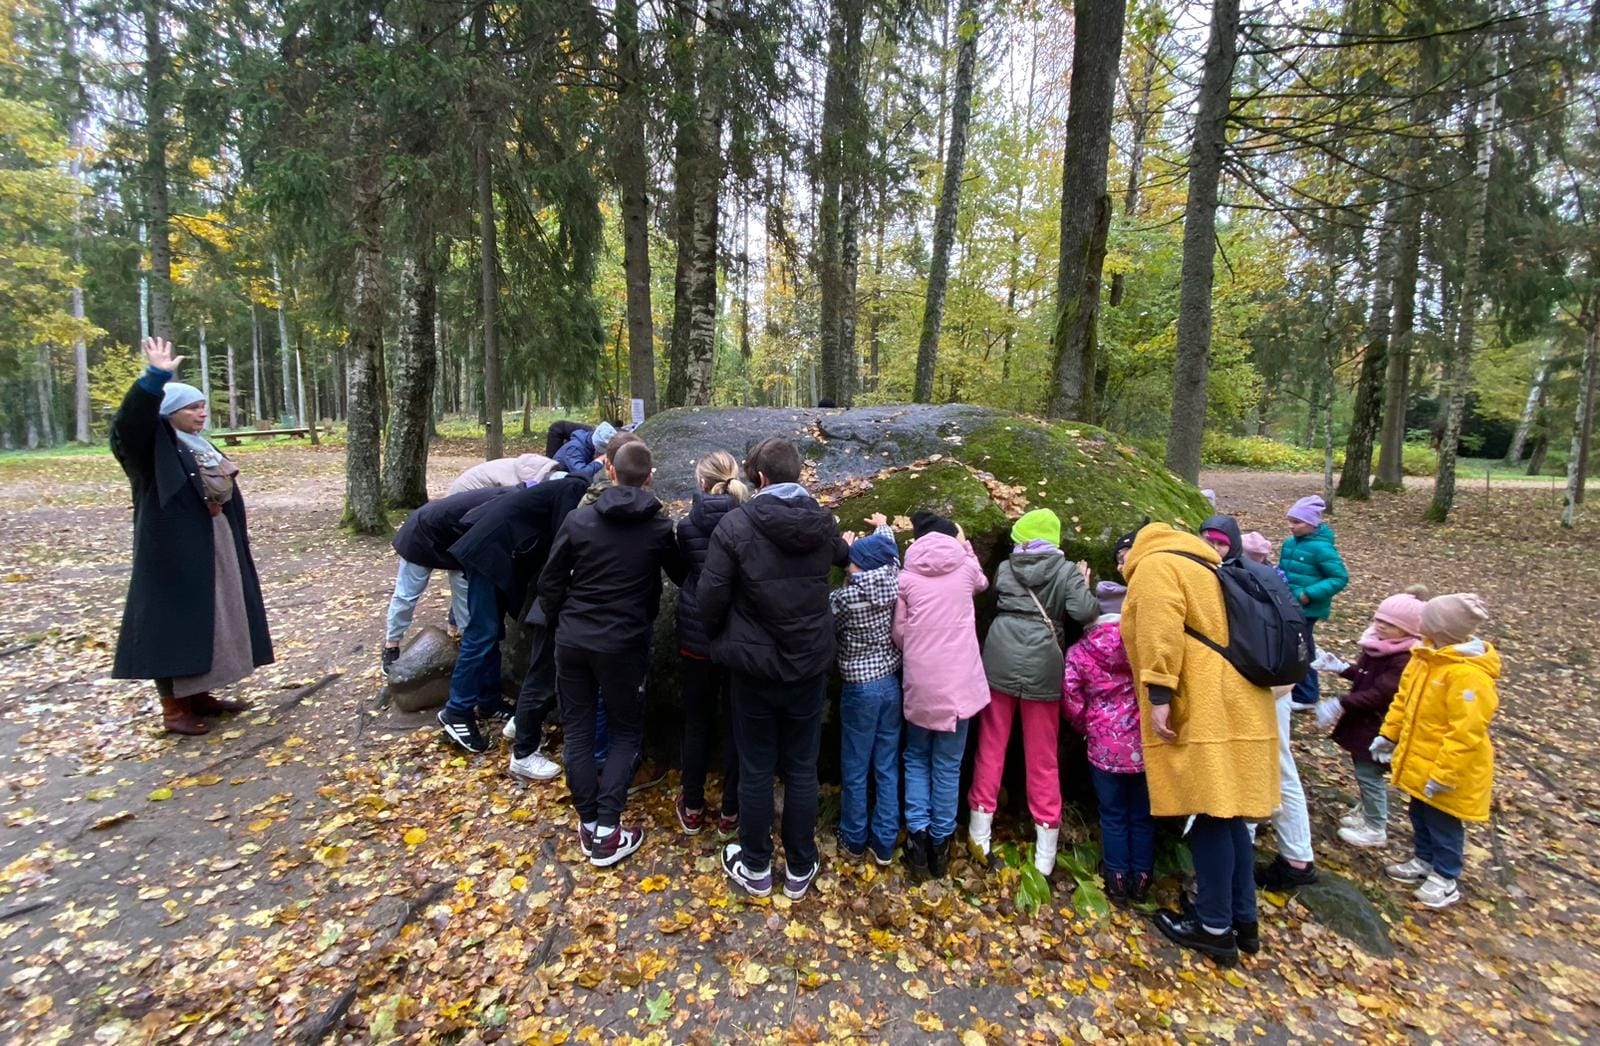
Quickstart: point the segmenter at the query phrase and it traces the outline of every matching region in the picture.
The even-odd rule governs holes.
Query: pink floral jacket
[[[1141,773],[1145,770],[1140,733],[1139,711],[1131,668],[1122,642],[1118,616],[1108,615],[1100,617],[1066,655],[1063,688],[1062,713],[1071,727],[1087,738],[1089,762],[1100,770],[1117,773]]]

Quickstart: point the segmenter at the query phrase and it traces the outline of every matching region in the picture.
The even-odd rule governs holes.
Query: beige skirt
[[[186,697],[215,690],[246,678],[254,670],[252,645],[236,545],[230,522],[225,512],[212,517],[214,556],[214,631],[211,667],[207,672],[194,676],[173,678],[174,697]]]

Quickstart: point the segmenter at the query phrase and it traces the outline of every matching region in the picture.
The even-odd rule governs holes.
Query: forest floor
[[[826,829],[823,872],[808,899],[752,902],[730,890],[717,865],[714,835],[680,836],[671,811],[674,779],[635,800],[649,837],[638,855],[603,873],[580,862],[563,785],[523,786],[504,773],[505,747],[475,760],[441,744],[428,719],[387,709],[377,657],[394,560],[386,542],[339,533],[341,451],[271,446],[238,454],[278,660],[237,688],[257,706],[198,740],[161,735],[150,685],[108,678],[128,568],[129,514],[125,482],[108,455],[7,456],[0,466],[0,1038],[18,1042],[420,1038],[448,1041],[905,1041],[927,1035],[960,1043],[1120,1039],[1593,1040],[1600,1024],[1600,856],[1600,741],[1594,673],[1600,621],[1600,521],[1562,531],[1547,489],[1464,487],[1450,526],[1421,524],[1427,488],[1337,507],[1335,525],[1354,580],[1322,642],[1348,655],[1372,605],[1413,581],[1484,593],[1508,670],[1501,682],[1496,825],[1471,828],[1463,905],[1429,913],[1382,877],[1382,862],[1405,857],[1410,834],[1397,801],[1388,852],[1351,852],[1333,837],[1354,790],[1345,759],[1300,718],[1294,740],[1310,795],[1320,863],[1354,880],[1390,918],[1394,957],[1368,956],[1278,897],[1264,905],[1264,953],[1227,972],[1168,947],[1145,916],[1121,910],[1102,920],[1075,913],[1064,890],[1034,916],[1017,912],[1008,880],[958,860],[953,881],[914,888],[899,872],[839,863]],[[1279,538],[1283,505],[1317,486],[1316,476],[1210,473],[1222,509]],[[433,455],[434,489],[472,462],[469,444],[450,442]],[[418,623],[444,619],[444,585],[429,589]],[[1079,811],[1063,835],[1087,838]]]

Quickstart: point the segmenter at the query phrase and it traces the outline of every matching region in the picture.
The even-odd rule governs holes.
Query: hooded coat
[[[848,564],[848,547],[839,535],[834,517],[796,484],[781,484],[776,491],[769,488],[726,515],[713,532],[696,593],[713,661],[742,674],[781,683],[797,683],[824,675],[835,659],[834,623],[829,606],[829,570]]]
[[[526,454],[515,457],[505,457],[483,462],[464,471],[449,485],[447,493],[453,495],[466,491],[495,487],[506,488],[533,484],[544,480],[556,467],[555,461],[549,457],[537,454]]]
[[[1324,620],[1330,615],[1332,598],[1347,586],[1350,576],[1335,545],[1333,529],[1323,523],[1313,532],[1303,537],[1289,537],[1281,547],[1278,565],[1297,600],[1304,596],[1302,604],[1305,617],[1309,620]]]
[[[1139,694],[1142,745],[1153,815],[1166,816],[1204,815],[1266,820],[1279,805],[1278,726],[1275,702],[1270,691],[1246,681],[1221,655],[1185,632],[1186,626],[1226,646],[1228,621],[1220,583],[1212,567],[1221,561],[1214,549],[1201,539],[1163,524],[1142,527],[1122,569],[1129,582],[1120,629]],[[1172,690],[1170,725],[1178,739],[1164,742],[1151,727],[1149,689],[1153,685]]]
[[[1331,736],[1332,740],[1359,762],[1371,763],[1370,746],[1377,735],[1399,688],[1401,677],[1411,658],[1411,649],[1382,654],[1363,649],[1356,661],[1339,674],[1352,684],[1351,689],[1339,698],[1343,710]]]
[[[1414,648],[1380,733],[1396,745],[1391,764],[1391,779],[1396,788],[1462,820],[1485,821],[1489,816],[1495,757],[1488,727],[1499,706],[1496,683],[1501,671],[1501,659],[1493,646],[1479,639],[1441,649],[1420,645]],[[1448,789],[1428,798],[1425,787],[1430,779]]]
[[[930,532],[914,540],[905,553],[892,625],[893,640],[904,653],[903,714],[907,721],[925,729],[942,732],[954,731],[959,721],[973,717],[990,703],[990,694],[976,632],[974,596],[989,586],[971,544],[939,532]]]
[[[1062,712],[1070,727],[1086,738],[1088,759],[1093,767],[1112,773],[1143,773],[1144,767],[1140,729],[1140,712],[1132,672],[1120,632],[1120,615],[1103,615],[1067,654],[1062,689]]]
[[[156,679],[201,676],[211,670],[214,642],[214,524],[199,477],[200,470],[192,452],[178,440],[170,424],[159,414],[165,384],[172,374],[153,368],[130,387],[111,425],[109,446],[130,481],[133,507],[132,568],[112,674],[120,679]],[[248,623],[252,663],[259,667],[275,661],[259,582],[250,547],[243,495],[235,484],[233,495],[221,509],[233,536]]]
[[[465,572],[478,574],[494,581],[507,607],[519,608],[524,604],[527,586],[545,563],[555,537],[568,514],[577,507],[589,484],[579,476],[546,481],[531,488],[513,489],[476,507],[462,518],[468,529],[448,550]]]
[[[685,579],[679,589],[676,622],[680,650],[696,657],[707,658],[710,653],[710,641],[706,633],[697,598],[697,588],[709,547],[712,534],[722,519],[739,504],[730,494],[711,494],[697,490],[687,515],[677,524],[676,541],[686,569]]]
[[[605,490],[594,504],[573,509],[563,521],[538,580],[539,601],[547,619],[557,623],[556,643],[602,653],[638,652],[647,648],[659,608],[663,570],[678,583],[684,578],[683,561],[677,547],[672,520],[662,510],[661,501],[641,487],[614,485]]]
[[[502,486],[487,486],[468,490],[428,502],[411,513],[402,524],[391,544],[402,560],[433,570],[460,570],[461,566],[449,550],[465,533],[469,525],[463,519],[474,509],[497,496],[508,493],[511,488]]]
[[[998,569],[995,584],[997,595],[996,615],[983,645],[983,664],[991,689],[1027,700],[1059,701],[1065,649],[1081,635],[1081,626],[1096,620],[1099,607],[1078,567],[1058,551],[1033,552],[1015,551]]]

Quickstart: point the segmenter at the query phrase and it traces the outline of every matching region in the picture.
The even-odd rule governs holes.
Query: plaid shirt
[[[847,683],[867,682],[896,674],[902,667],[902,651],[892,642],[891,632],[894,609],[898,594],[899,563],[891,563],[882,567],[848,575],[845,584],[830,592],[830,606],[834,616],[838,666],[842,680]],[[892,536],[892,531],[885,527],[877,531]]]

